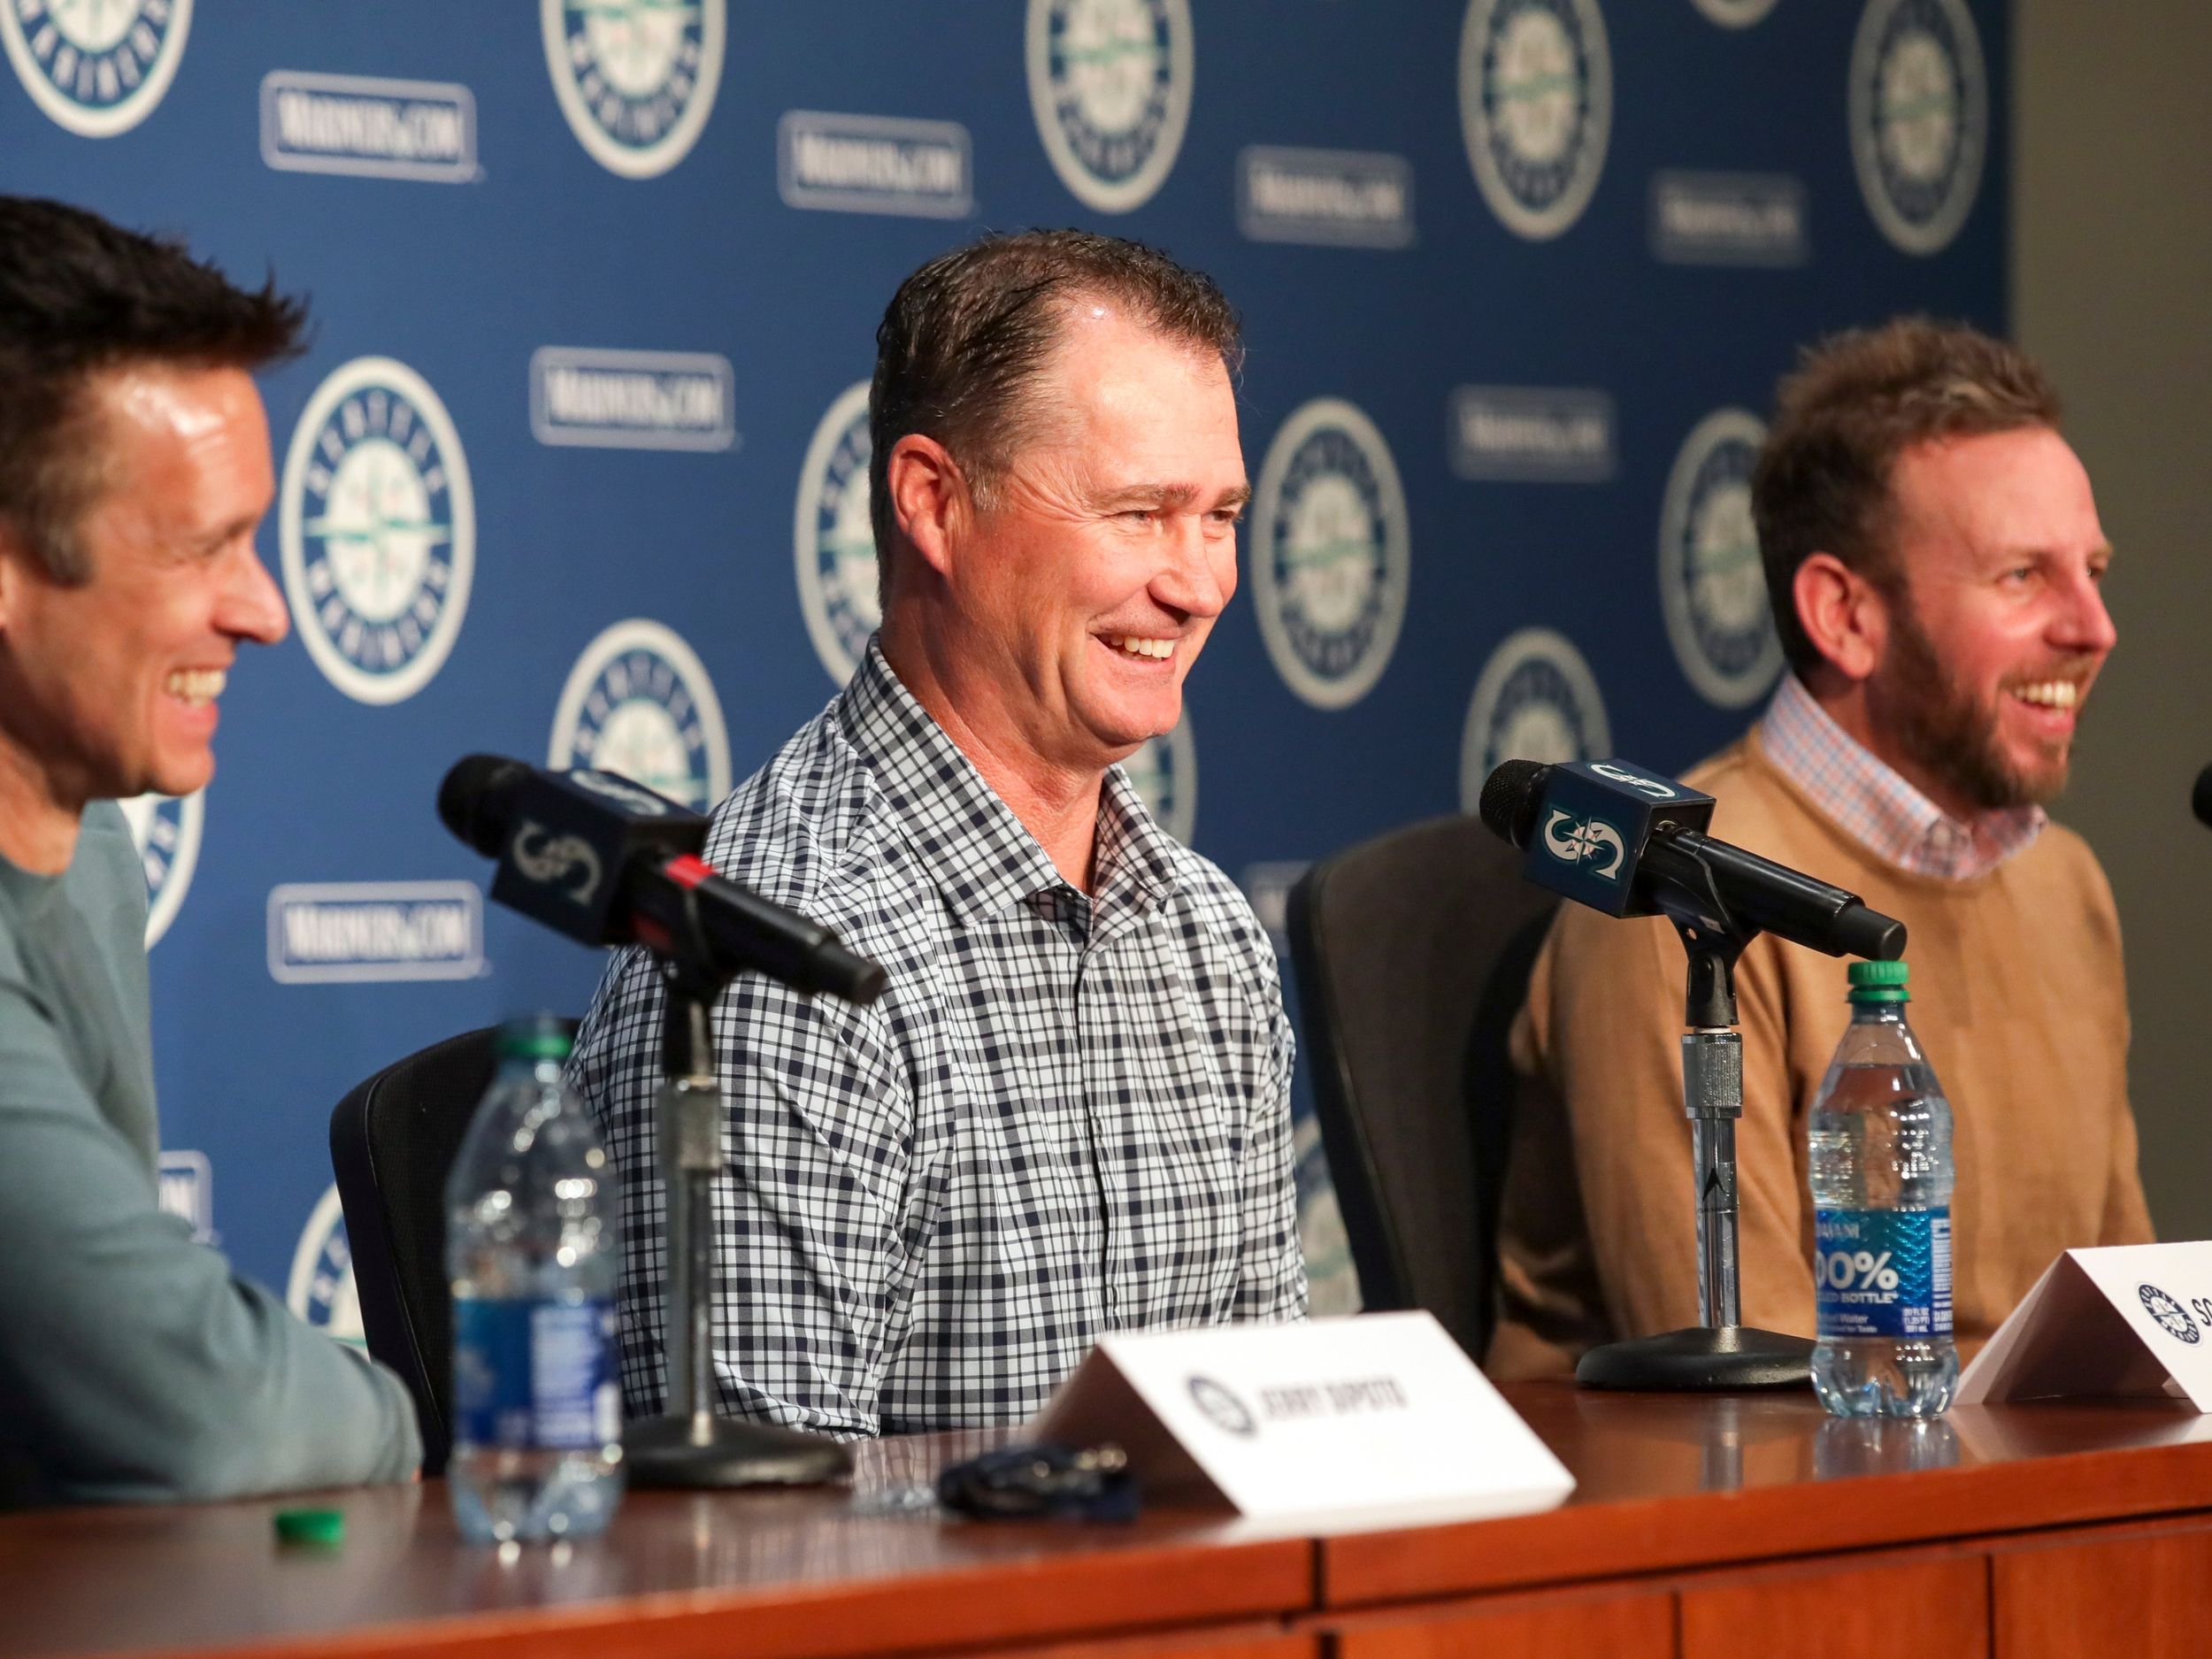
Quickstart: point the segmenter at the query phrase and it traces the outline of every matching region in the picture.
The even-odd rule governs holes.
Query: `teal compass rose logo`
[[[726,0],[541,0],[541,30],[550,77],[565,117],[584,149],[605,168],[627,179],[657,176],[676,165],[690,151],[711,113],[723,65],[726,32]]]
[[[1699,422],[1686,440],[1671,470],[1662,507],[1658,578],[1667,632],[1685,675],[1706,700],[1723,708],[1742,708],[1763,696],[1782,668],[1783,655],[1771,612],[1751,501],[1751,480],[1766,432],[1761,420],[1747,410],[1719,409]]]
[[[421,376],[394,359],[363,357],[334,371],[308,400],[288,452],[280,498],[280,543],[288,598],[303,641],[325,675],[346,695],[368,704],[395,703],[419,692],[442,666],[462,625],[473,571],[475,520],[469,475],[457,434],[443,404]]]
[[[632,618],[610,626],[587,646],[568,677],[555,717],[548,764],[556,770],[587,768],[618,774],[700,812],[710,812],[732,787],[730,754],[723,713],[711,681],[696,654],[673,630],[649,619]]]
[[[19,77],[40,109],[64,129],[88,137],[112,137],[139,125],[159,103],[175,75],[188,31],[193,0],[0,0],[0,40]]]
[[[1860,20],[1850,68],[1849,108],[1855,170],[1870,213],[1888,240],[1907,253],[1927,256],[1946,247],[1959,231],[1976,197],[1986,153],[1989,114],[1986,74],[1978,32],[1962,0],[1872,0]]]
[[[1029,0],[1025,54],[1032,106],[1048,157],[1063,182],[1085,204],[1102,212],[1124,212],[1141,205],[1156,192],[1173,166],[1189,117],[1194,78],[1193,28],[1187,0]]]
[[[1586,209],[1601,173],[1609,138],[1612,99],[1609,48],[1597,0],[1471,0],[1462,30],[1459,86],[1463,133],[1477,183],[1492,211],[1514,234],[1533,241],[1555,237],[1571,227]]]

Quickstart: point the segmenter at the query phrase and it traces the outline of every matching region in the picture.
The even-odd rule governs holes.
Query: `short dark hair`
[[[82,518],[106,486],[106,455],[88,425],[94,412],[86,393],[102,371],[139,362],[255,369],[296,353],[303,347],[306,312],[301,301],[277,294],[273,278],[254,294],[235,288],[215,266],[194,259],[181,243],[128,232],[87,211],[47,200],[0,196],[0,519],[12,525],[53,580],[78,584],[91,574],[78,534]]]
[[[870,398],[872,521],[879,559],[887,570],[894,522],[887,482],[888,454],[900,438],[918,432],[939,441],[952,454],[980,503],[988,506],[1014,449],[1039,414],[1027,394],[1057,341],[1067,305],[1079,296],[1118,300],[1165,338],[1217,353],[1233,377],[1242,364],[1237,314],[1211,279],[1179,265],[1164,253],[1137,242],[1068,228],[991,235],[930,260],[900,284],[877,331],[878,355]]]
[[[1803,629],[1793,598],[1794,574],[1810,555],[1825,550],[1891,595],[1901,592],[1903,576],[1893,557],[1895,464],[1906,450],[1924,442],[2058,425],[2060,400],[2040,367],[2019,348],[1965,325],[1916,316],[1831,336],[1808,349],[1778,388],[1777,411],[1754,472],[1753,510],[1768,590],[1780,641],[1790,665],[1802,676],[1825,660]]]

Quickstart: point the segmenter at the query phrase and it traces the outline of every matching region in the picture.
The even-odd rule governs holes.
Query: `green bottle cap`
[[[322,1509],[295,1509],[278,1511],[273,1518],[277,1538],[284,1544],[334,1547],[343,1542],[345,1517],[341,1510]]]
[[[1850,1001],[1856,1002],[1909,1002],[1908,964],[1901,960],[1893,961],[1852,961],[1847,966]]]
[[[499,1058],[565,1061],[572,1049],[572,1039],[565,1024],[557,1014],[541,1013],[504,1022],[499,1028],[496,1045]]]

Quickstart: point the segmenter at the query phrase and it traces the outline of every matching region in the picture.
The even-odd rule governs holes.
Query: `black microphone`
[[[1827,954],[1892,961],[1902,955],[1907,937],[1904,924],[1866,907],[1856,895],[1708,835],[1714,799],[1625,760],[1552,765],[1513,758],[1499,764],[1485,784],[1477,810],[1484,824],[1515,847],[1526,849],[1525,879],[1616,917],[1662,914],[1686,925],[1718,932],[1762,931]]]
[[[2193,791],[2192,805],[2194,814],[2201,823],[2212,827],[2212,765],[2208,765],[2198,776]]]
[[[553,772],[508,757],[472,754],[454,764],[440,786],[437,806],[441,820],[461,841],[498,862],[491,897],[588,946],[638,942],[724,979],[753,969],[805,992],[826,992],[863,1004],[877,998],[888,983],[881,965],[846,950],[830,931],[715,872],[697,856],[709,826],[707,818],[615,773],[588,770]]]

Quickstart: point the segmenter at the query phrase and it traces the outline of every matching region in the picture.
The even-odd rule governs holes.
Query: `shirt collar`
[[[869,769],[933,879],[958,913],[971,918],[999,913],[1016,902],[1067,886],[1041,846],[956,744],[902,684],[872,638],[863,662],[838,703],[838,719],[848,740]],[[1094,872],[1098,904],[1117,910],[1140,909],[1173,890],[1175,845],[1153,818],[1119,765],[1106,772],[1099,810]]]
[[[1985,874],[2032,843],[2048,820],[2038,806],[1992,810],[1963,821],[1952,817],[1842,729],[1793,673],[1784,677],[1756,730],[1760,746],[1776,767],[1855,840],[1883,859],[1913,873],[1962,881]]]

